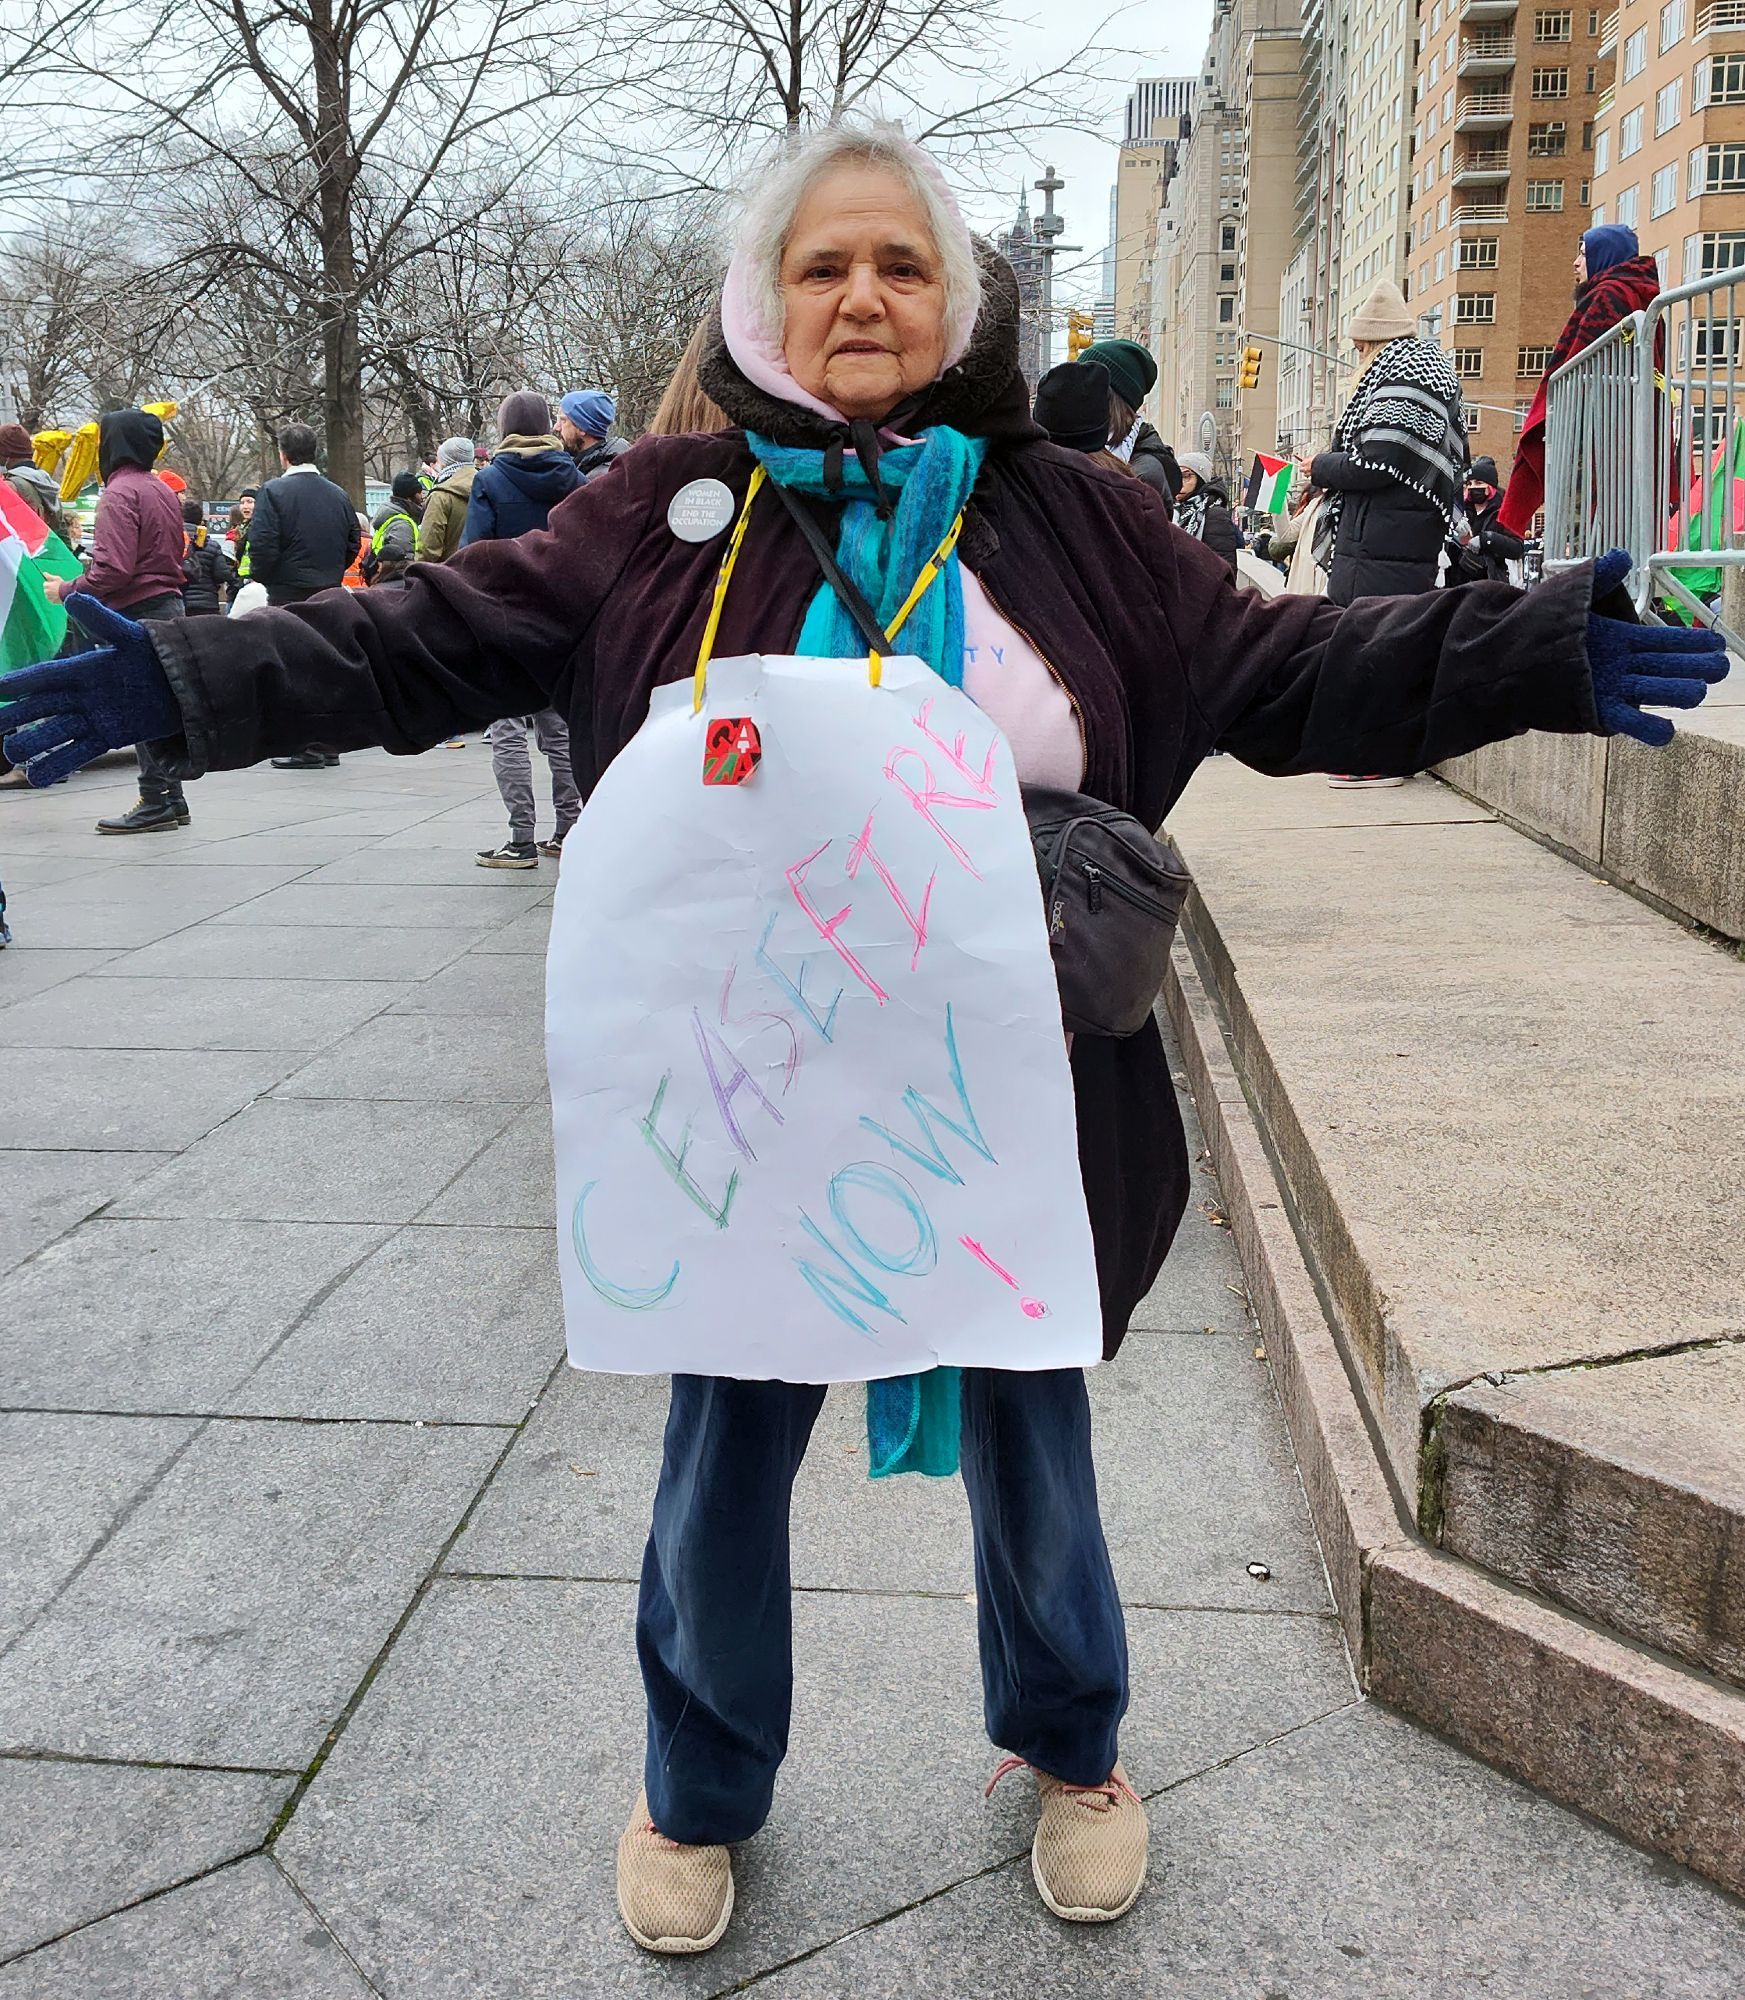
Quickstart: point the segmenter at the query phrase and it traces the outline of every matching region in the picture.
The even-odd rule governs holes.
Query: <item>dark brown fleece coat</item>
[[[1015,293],[1006,267],[996,264],[971,354],[896,419],[907,433],[942,422],[991,440],[959,548],[992,600],[1030,639],[1069,692],[1085,733],[1086,791],[1157,825],[1214,745],[1266,772],[1403,772],[1531,728],[1584,732],[1596,720],[1584,641],[1591,575],[1584,565],[1524,596],[1498,584],[1337,609],[1320,599],[1239,592],[1224,562],[1175,528],[1149,488],[1050,444],[1030,419],[1017,363]],[[644,720],[652,687],[692,673],[723,542],[682,542],[667,527],[668,502],[690,480],[717,478],[742,499],[753,464],[742,431],[646,440],[553,510],[547,531],[464,549],[440,567],[413,564],[407,589],[393,595],[337,593],[233,623],[153,628],[183,710],[183,771],[238,767],[315,740],[343,749],[378,744],[407,755],[503,715],[556,706],[569,717],[576,774],[585,793]],[[1155,1028],[1120,1042],[1079,1037],[1072,1055],[1083,1171],[1097,1248],[1108,1353],[1159,1267],[1185,1205],[1190,1177],[1174,1090]],[[791,651],[820,576],[803,536],[772,494],[756,505],[717,641],[717,654]],[[716,341],[703,363],[703,386],[736,422],[795,445],[854,447],[840,428],[753,390]]]

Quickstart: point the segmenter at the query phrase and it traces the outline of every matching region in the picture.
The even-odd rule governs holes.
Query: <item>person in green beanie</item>
[[[1149,422],[1139,415],[1139,407],[1155,385],[1159,374],[1154,358],[1142,344],[1122,337],[1093,342],[1078,359],[1102,364],[1111,381],[1108,451],[1124,461],[1143,482],[1152,487],[1172,510],[1183,480],[1175,454]]]

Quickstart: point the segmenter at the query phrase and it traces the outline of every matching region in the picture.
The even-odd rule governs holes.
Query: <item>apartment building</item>
[[[1745,262],[1745,0],[1634,0],[1605,17],[1599,48],[1604,88],[1595,106],[1591,221],[1625,223],[1636,231],[1644,252],[1657,257],[1663,285],[1675,286]]]
[[[1158,216],[1150,274],[1148,336],[1161,370],[1152,413],[1162,432],[1180,448],[1207,450],[1227,480],[1236,480],[1254,450],[1272,450],[1277,439],[1279,283],[1292,250],[1299,54],[1298,0],[1215,0],[1214,19],[1188,133],[1181,142]],[[1248,334],[1269,336],[1260,384],[1255,391],[1238,392],[1237,377],[1240,348]]]
[[[1491,455],[1507,478],[1523,416],[1571,305],[1573,258],[1589,216],[1605,14],[1587,6],[1535,6],[1528,0],[1432,0],[1422,15],[1412,160],[1409,293],[1424,332],[1449,350],[1466,396],[1472,451]]]
[[[1146,264],[1155,251],[1156,225],[1165,186],[1172,173],[1185,121],[1191,117],[1198,80],[1192,77],[1156,77],[1139,80],[1130,94],[1125,111],[1124,138],[1118,155],[1111,221],[1112,269],[1106,289],[1113,306],[1114,329],[1123,336],[1142,339],[1149,316],[1149,301],[1134,296]]]
[[[1415,58],[1416,0],[1358,0],[1341,26],[1348,42],[1341,115],[1342,163],[1336,188],[1342,229],[1341,268],[1347,318],[1379,279],[1404,284],[1407,266],[1412,72]],[[1484,8],[1485,0],[1470,0],[1462,18]]]
[[[1279,442],[1295,449],[1326,444],[1338,410],[1338,375],[1334,358],[1341,341],[1345,238],[1344,201],[1349,123],[1350,13],[1340,0],[1305,0],[1300,36],[1293,256],[1281,280],[1280,327],[1281,346],[1279,361]]]

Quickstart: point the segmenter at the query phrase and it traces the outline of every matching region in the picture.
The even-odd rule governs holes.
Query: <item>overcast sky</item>
[[[1100,288],[1099,254],[1108,238],[1108,206],[1127,90],[1110,86],[1107,119],[1099,136],[1063,131],[1040,141],[1026,180],[1036,180],[1050,159],[1067,185],[1055,200],[1068,225],[1062,241],[1084,246],[1084,257],[1060,256],[1056,266],[1056,300],[1095,299]],[[1197,75],[1211,24],[1212,0],[1141,0],[1112,25],[1108,40],[1134,52],[1129,66],[1132,79],[1142,75]],[[1014,65],[1039,66],[1060,58],[1084,37],[1091,17],[1089,8],[1064,4],[1032,18],[1028,10],[1003,0],[993,11],[1007,26]],[[983,229],[1004,225],[1016,207],[1017,176],[1006,200],[976,198],[969,204],[974,222]],[[1042,198],[1031,193],[1033,210]]]

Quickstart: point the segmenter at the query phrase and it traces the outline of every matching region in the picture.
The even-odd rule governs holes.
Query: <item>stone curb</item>
[[[1305,1257],[1261,1130],[1244,1092],[1212,1001],[1189,951],[1178,944],[1162,999],[1176,1032],[1294,1446],[1339,1613],[1362,1689],[1510,1774],[1734,1891],[1745,1895],[1745,1697],[1596,1628],[1426,1545],[1409,1525]]]

